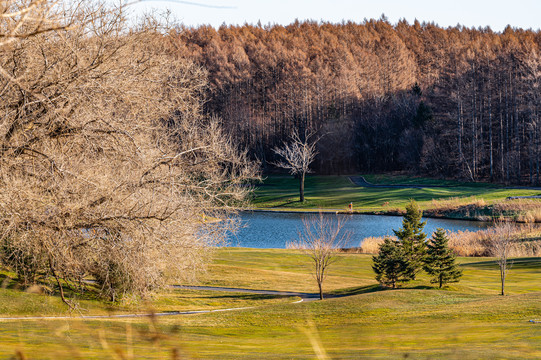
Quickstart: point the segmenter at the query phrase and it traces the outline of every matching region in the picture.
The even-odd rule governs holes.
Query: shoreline
[[[355,210],[351,211],[340,209],[298,209],[300,210],[292,209],[264,209],[258,208],[256,209],[242,209],[238,212],[253,212],[272,213],[295,214],[317,214],[321,213],[328,214],[353,215],[369,215],[392,216],[403,217],[404,213],[396,211],[390,211],[388,212],[373,210],[364,211],[360,210]],[[442,215],[427,214],[423,210],[423,218],[432,219],[463,220],[461,221],[474,221],[487,223],[491,223],[493,221],[488,221],[481,219],[470,217],[453,217]]]
[[[404,213],[393,211],[386,212],[380,211],[365,211],[355,210],[351,211],[340,209],[298,209],[300,210],[292,209],[266,209],[256,208],[254,209],[243,209],[239,212],[285,213],[312,214],[324,213],[329,214],[354,215],[365,215],[388,216],[402,217]],[[423,210],[423,218],[442,219],[452,220],[471,221],[486,223],[490,223],[493,221],[487,221],[483,219],[468,217],[451,217],[443,215],[426,214]],[[520,222],[514,221],[512,221],[518,223]]]

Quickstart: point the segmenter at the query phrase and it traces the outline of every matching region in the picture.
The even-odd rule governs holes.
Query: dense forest
[[[179,56],[188,57],[207,69],[210,83],[205,110],[220,116],[225,127],[238,142],[249,149],[251,155],[261,160],[265,169],[270,170],[269,163],[275,160],[272,149],[286,141],[293,129],[315,131],[321,135],[315,169],[321,174],[341,174],[359,171],[397,171],[470,180],[539,185],[540,159],[541,58],[540,54],[541,32],[508,27],[500,33],[487,28],[472,29],[460,26],[444,29],[434,24],[402,21],[393,26],[383,17],[378,20],[366,20],[360,24],[350,22],[338,24],[312,22],[296,22],[288,26],[268,25],[221,26],[218,30],[206,25],[196,28],[179,27],[171,33],[169,47]]]

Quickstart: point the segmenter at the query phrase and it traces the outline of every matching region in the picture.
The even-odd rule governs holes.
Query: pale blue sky
[[[307,19],[337,22],[348,20],[362,22],[364,18],[379,18],[383,12],[392,23],[396,23],[402,17],[411,23],[416,18],[420,21],[433,21],[443,27],[453,26],[459,23],[466,26],[482,27],[489,25],[494,31],[502,31],[508,23],[515,27],[539,29],[541,25],[541,0],[448,0],[444,1],[432,0],[286,0],[142,0],[142,2],[132,5],[133,14],[137,14],[152,9],[170,9],[176,18],[187,25],[194,26],[206,23],[218,27],[223,23],[232,24],[257,23],[259,19],[262,24],[289,24],[297,18],[301,20]]]

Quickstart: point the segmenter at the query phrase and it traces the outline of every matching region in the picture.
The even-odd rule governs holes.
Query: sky
[[[495,31],[502,31],[509,23],[512,27],[541,29],[541,0],[448,0],[444,1],[436,0],[185,0],[136,0],[131,7],[133,17],[153,9],[161,11],[168,9],[177,20],[189,26],[208,25],[218,27],[224,23],[230,25],[249,23],[256,24],[259,20],[263,24],[279,24],[286,25],[297,19],[323,21],[336,23],[350,20],[358,23],[370,18],[379,19],[383,13],[393,25],[404,17],[410,24],[415,20],[433,22],[443,27],[454,26],[459,23],[469,27],[482,27],[489,26]]]

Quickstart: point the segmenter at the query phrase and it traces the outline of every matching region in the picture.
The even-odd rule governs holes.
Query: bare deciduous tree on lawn
[[[227,219],[227,211],[241,204],[248,188],[238,185],[257,174],[245,154],[238,151],[214,120],[201,116],[202,95],[207,85],[205,71],[187,60],[169,55],[165,45],[166,37],[154,28],[151,20],[133,29],[128,28],[123,8],[109,8],[106,4],[92,1],[21,1],[0,1],[0,24],[0,89],[2,117],[0,121],[0,264],[10,266],[31,282],[36,275],[55,278],[63,299],[63,284],[84,284],[81,280],[89,274],[96,279],[102,294],[113,300],[124,294],[144,294],[167,283],[168,279],[188,276],[201,267],[208,256],[209,246],[219,240],[229,226],[229,221],[214,222],[204,221],[209,217]]]
[[[300,202],[304,202],[304,184],[306,174],[310,172],[310,165],[314,160],[317,154],[316,147],[319,138],[315,138],[315,134],[310,132],[304,132],[304,138],[302,139],[297,131],[294,131],[291,136],[289,143],[284,143],[283,147],[279,148],[274,148],[273,151],[283,159],[275,164],[274,165],[287,170],[294,176],[298,177],[299,181]]]
[[[323,300],[323,285],[329,266],[333,264],[337,259],[336,253],[338,249],[345,247],[349,241],[350,233],[346,231],[342,231],[345,223],[343,218],[320,213],[318,217],[303,218],[303,231],[299,232],[299,242],[298,246],[312,259],[314,267],[314,277],[317,283],[319,290],[320,299]]]
[[[515,226],[513,223],[505,222],[496,222],[491,230],[490,228],[489,237],[489,247],[491,255],[497,258],[496,261],[499,267],[501,286],[501,295],[505,295],[505,283],[507,274],[511,265],[509,261],[513,247],[513,244],[515,240]]]

